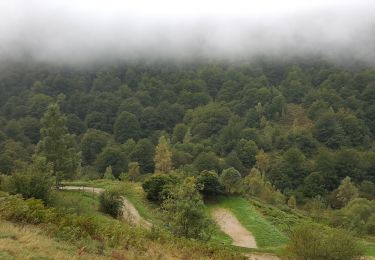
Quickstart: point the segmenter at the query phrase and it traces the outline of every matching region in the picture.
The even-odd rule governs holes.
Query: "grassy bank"
[[[273,252],[279,250],[277,249],[288,241],[287,236],[280,231],[273,225],[257,212],[250,202],[242,198],[236,197],[223,197],[216,203],[211,203],[208,205],[211,210],[217,207],[220,207],[228,209],[234,214],[242,225],[247,229],[252,232],[256,240],[258,246],[260,250],[265,249],[265,251]]]

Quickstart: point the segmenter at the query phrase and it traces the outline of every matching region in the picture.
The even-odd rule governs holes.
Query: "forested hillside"
[[[0,178],[1,220],[50,226],[47,234],[57,239],[74,242],[74,246],[93,244],[86,252],[105,256],[104,250],[113,250],[130,239],[148,244],[157,239],[157,253],[164,247],[183,253],[197,247],[196,257],[217,258],[239,257],[236,239],[220,222],[221,217],[230,218],[251,242],[248,247],[285,256],[291,255],[299,259],[299,252],[309,252],[315,245],[300,243],[304,236],[311,244],[318,240],[317,260],[323,255],[339,256],[331,259],[352,259],[365,253],[373,256],[373,236],[375,232],[375,70],[367,67],[347,68],[323,62],[257,62],[245,64],[215,63],[145,62],[77,67],[40,64],[32,62],[3,64],[0,74]],[[100,193],[99,197],[83,197],[76,192],[55,191],[65,185],[72,189],[81,189],[77,185],[93,186],[91,192]],[[122,207],[131,207],[135,215],[145,223],[142,233],[128,226],[133,223]],[[132,242],[134,254],[143,248],[136,242]],[[189,245],[173,236],[196,240]],[[367,246],[360,247],[358,241]]]
[[[19,165],[30,162],[36,145],[40,139],[41,118],[50,104],[57,103],[65,117],[69,133],[74,134],[75,143],[82,156],[82,168],[79,173],[91,179],[102,177],[107,167],[111,166],[115,177],[128,170],[129,162],[139,162],[141,174],[154,172],[154,152],[160,136],[165,135],[171,142],[173,168],[186,171],[193,175],[204,170],[214,170],[219,172],[233,166],[244,178],[257,163],[257,155],[263,157],[263,163],[258,161],[258,167],[268,180],[287,196],[294,195],[298,201],[319,195],[324,196],[337,188],[346,175],[368,196],[372,196],[375,179],[375,155],[374,150],[375,118],[375,71],[370,69],[351,70],[322,63],[306,64],[278,64],[264,63],[245,65],[215,64],[140,64],[104,66],[87,69],[81,69],[28,65],[13,65],[2,68],[0,84],[1,113],[0,122],[0,172],[7,175],[15,171]],[[67,177],[74,178],[72,171]]]

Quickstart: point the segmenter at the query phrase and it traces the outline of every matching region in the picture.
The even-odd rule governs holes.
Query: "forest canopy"
[[[284,194],[296,196],[298,200],[327,194],[335,190],[346,176],[359,187],[364,181],[368,188],[375,182],[375,154],[374,150],[375,120],[375,70],[366,68],[349,69],[320,61],[302,62],[281,62],[260,61],[248,64],[212,63],[130,63],[79,68],[28,63],[20,64],[8,64],[0,69],[0,173],[9,175],[36,159],[34,152],[46,144],[46,110],[53,105],[58,109],[65,124],[60,144],[69,148],[72,153],[68,164],[61,162],[61,169],[69,168],[87,179],[102,178],[109,166],[115,178],[129,170],[129,165],[137,165],[139,174],[144,175],[155,171],[155,151],[161,136],[165,145],[169,144],[170,162],[168,169],[179,169],[194,175],[203,171],[214,171],[220,176],[229,169],[238,172],[242,178],[246,177],[253,167],[257,167],[263,177]],[[62,176],[74,178],[71,172]]]

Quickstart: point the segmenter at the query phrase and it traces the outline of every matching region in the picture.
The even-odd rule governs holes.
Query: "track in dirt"
[[[221,208],[216,208],[212,213],[213,218],[222,230],[224,232],[232,238],[233,242],[232,244],[238,246],[250,248],[257,248],[256,242],[254,237],[251,232],[246,229],[229,210]]]

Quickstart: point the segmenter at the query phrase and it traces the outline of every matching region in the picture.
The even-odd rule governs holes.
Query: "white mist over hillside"
[[[96,0],[56,1],[40,0],[5,0],[0,2],[0,59],[13,59],[28,57],[42,61],[78,63],[112,59],[123,60],[138,58],[164,58],[187,59],[201,58],[214,59],[249,59],[255,56],[268,56],[289,57],[311,55],[320,55],[334,59],[353,59],[371,63],[375,60],[375,1],[333,0],[322,1],[292,0],[279,1],[275,0],[255,1],[235,0],[227,1],[199,0],[181,1],[166,0],[154,1],[108,0],[104,1]]]

